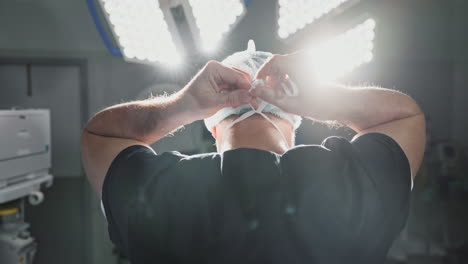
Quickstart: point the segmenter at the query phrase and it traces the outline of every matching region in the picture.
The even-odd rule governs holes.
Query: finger
[[[277,87],[262,86],[260,86],[255,89],[251,91],[251,94],[264,100],[275,105],[277,105],[278,101],[285,97],[285,95],[283,91],[280,87],[276,86]]]
[[[266,79],[266,85],[270,87],[276,87],[278,86],[284,81],[285,77],[286,76],[278,76],[280,77],[274,76],[267,76]]]
[[[224,92],[230,90],[230,86],[227,84],[216,84],[217,86],[216,90],[219,92]]]
[[[274,104],[275,102],[276,95],[274,89],[266,87],[267,88],[258,88],[252,91],[251,93],[252,95],[260,98],[270,103]]]
[[[237,68],[233,67],[232,69],[239,73],[250,83],[252,83],[252,79],[249,73],[248,73]]]
[[[235,91],[230,91],[226,93],[222,94],[219,95],[223,98],[221,98],[222,106],[225,107],[232,107],[234,108],[245,104],[249,104],[252,100],[253,98],[251,94],[248,91],[244,90],[233,90]]]
[[[236,67],[233,67],[231,68],[238,72],[242,74],[244,76],[251,82],[252,80],[252,76],[247,72],[241,69]]]
[[[257,109],[260,103],[259,102],[257,97],[252,97],[252,99],[249,103],[250,105],[256,109]]]
[[[285,74],[284,71],[283,66],[282,64],[284,60],[282,55],[275,54],[267,61],[263,64],[257,72],[255,78],[256,79],[266,79],[267,76],[280,76]]]
[[[276,54],[271,57],[257,72],[255,79],[264,79],[268,76],[275,76],[281,79],[284,79],[285,75],[293,73],[298,70],[298,68],[301,64],[301,62],[305,56],[305,52],[300,51],[289,54],[283,55]]]
[[[237,89],[243,89],[248,90],[250,87],[250,83],[248,79],[241,73],[231,68],[225,66],[219,63],[211,63],[210,70],[210,74],[212,78],[216,84],[227,84]]]

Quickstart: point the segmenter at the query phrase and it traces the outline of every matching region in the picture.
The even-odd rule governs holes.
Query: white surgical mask
[[[284,112],[283,110],[271,104],[259,99],[260,104],[256,110],[252,105],[245,105],[235,108],[227,107],[220,110],[212,116],[204,120],[206,127],[210,131],[223,120],[232,115],[241,115],[225,128],[225,131],[240,122],[255,114],[258,114],[262,116],[271,123],[280,134],[285,143],[288,145],[286,138],[279,128],[265,113],[270,113],[282,119],[289,121],[293,128],[296,129],[300,126],[302,118],[299,116]],[[253,79],[258,69],[274,54],[266,52],[256,51],[254,42],[250,39],[247,50],[235,53],[221,62],[228,67],[235,67],[247,72],[248,72]],[[298,92],[297,86],[295,84],[291,79],[287,79],[281,84],[287,96],[297,96]],[[251,86],[251,90],[256,88],[260,84],[265,85],[264,80],[254,80]],[[285,85],[285,82],[289,82],[289,85]]]
[[[278,131],[282,138],[285,143],[290,147],[288,143],[288,141],[282,131],[267,115],[261,112],[265,110],[265,107],[269,105],[266,101],[261,100],[260,104],[259,105],[256,109],[250,104],[251,110],[244,113],[234,120],[228,125],[223,129],[226,131],[231,128],[236,124],[246,119],[255,114],[258,114],[265,118],[269,123],[273,125],[274,128]],[[258,79],[253,81],[250,89],[249,92],[256,88],[257,85],[260,84],[265,85],[265,81],[261,80]],[[294,90],[295,86],[291,80],[291,82],[293,85],[293,91],[290,90],[291,94],[292,95],[297,94],[297,89],[295,92]],[[294,122],[291,122],[291,125],[295,127]],[[287,86],[283,84],[283,88],[287,87]],[[283,113],[287,115],[287,114],[283,112]]]

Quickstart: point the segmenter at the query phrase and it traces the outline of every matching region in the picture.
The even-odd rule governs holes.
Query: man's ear
[[[217,126],[214,126],[212,130],[212,135],[216,140],[217,138]]]

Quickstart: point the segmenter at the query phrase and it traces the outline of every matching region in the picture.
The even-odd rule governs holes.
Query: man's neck
[[[275,123],[282,131],[288,142],[285,142],[279,131],[263,117],[258,115],[255,115],[235,125],[226,131],[220,131],[223,133],[221,142],[218,142],[218,151],[222,152],[233,149],[242,148],[252,148],[275,152],[275,153],[282,154],[292,147],[293,143],[293,134],[289,124],[282,119],[279,123],[277,118],[272,120],[277,123]]]

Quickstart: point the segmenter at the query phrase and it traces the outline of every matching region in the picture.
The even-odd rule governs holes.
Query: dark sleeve
[[[168,152],[161,155],[157,155],[148,148],[140,145],[135,145],[127,148],[118,154],[112,163],[106,175],[102,189],[102,202],[108,224],[109,235],[112,241],[115,245],[124,255],[128,256],[128,220],[131,206],[141,188],[144,188],[146,182],[157,176],[160,172],[178,162],[184,156],[177,152]]]

